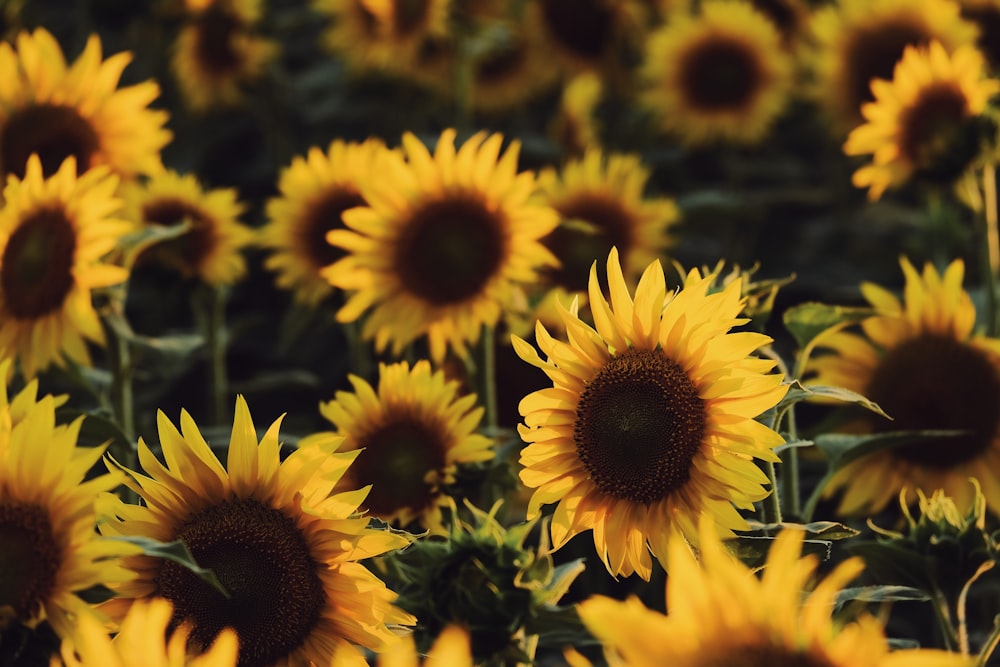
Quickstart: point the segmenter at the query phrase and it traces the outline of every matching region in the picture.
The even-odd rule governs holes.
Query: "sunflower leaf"
[[[748,521],[753,533],[759,532],[764,533],[775,532],[781,529],[791,529],[804,531],[808,538],[820,538],[824,540],[837,540],[850,538],[860,534],[860,531],[840,523],[831,521],[817,521],[804,524],[791,522],[773,523],[763,523],[755,521]]]
[[[755,570],[765,566],[767,555],[776,536],[770,535],[739,535],[736,539],[730,542],[730,549],[737,558],[751,569]],[[802,546],[802,554],[816,554],[823,562],[830,559],[832,552],[832,541],[825,539],[804,539]]]
[[[785,327],[794,337],[800,348],[804,348],[822,334],[834,328],[842,328],[860,322],[874,314],[874,310],[870,308],[837,306],[815,302],[806,302],[789,308],[784,311],[783,320]]]
[[[814,439],[817,447],[826,455],[830,463],[831,472],[838,470],[854,460],[884,450],[907,446],[931,443],[969,434],[968,430],[909,430],[860,435],[833,433],[819,434]]]
[[[142,252],[159,243],[178,238],[188,232],[192,226],[190,221],[186,219],[176,225],[147,225],[137,231],[125,235],[119,240],[123,253],[123,263],[126,268],[131,268],[135,263]]]
[[[896,585],[874,585],[870,586],[851,587],[840,590],[836,598],[833,614],[839,613],[848,603],[855,601],[867,603],[872,602],[903,601],[927,601],[932,599],[929,594],[920,589],[908,586]]]
[[[188,548],[182,541],[162,542],[148,537],[132,536],[114,536],[109,538],[129,543],[139,547],[146,556],[165,559],[181,565],[195,574],[222,594],[227,600],[231,597],[229,593],[215,574],[213,570],[199,566]]]
[[[797,380],[793,380],[789,385],[789,389],[784,397],[775,408],[780,414],[794,404],[802,401],[815,399],[830,400],[858,405],[887,419],[892,419],[878,404],[859,393],[841,387],[824,385],[807,386],[803,385]]]

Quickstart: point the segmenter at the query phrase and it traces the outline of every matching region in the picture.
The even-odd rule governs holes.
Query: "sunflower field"
[[[1000,136],[1000,0],[0,0],[0,667],[981,667],[1000,664]]]

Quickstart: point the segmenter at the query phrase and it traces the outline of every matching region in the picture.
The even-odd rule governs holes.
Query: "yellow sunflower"
[[[780,34],[770,19],[747,3],[735,0],[710,0],[703,3],[699,14],[679,13],[649,37],[642,72],[645,104],[653,110],[662,129],[688,145],[701,145],[717,141],[756,143],[763,139],[786,106],[794,80],[793,59],[782,47]]]
[[[935,41],[927,48],[907,47],[895,70],[892,81],[875,80],[871,83],[876,100],[861,107],[867,123],[852,130],[843,147],[847,155],[872,155],[872,163],[858,169],[852,178],[856,187],[869,187],[869,199],[877,200],[887,188],[898,186],[914,178],[932,185],[953,185],[969,170],[981,152],[979,122],[990,98],[1000,90],[1000,80],[985,77],[984,58],[974,46],[961,46],[950,56],[941,44]]]
[[[90,296],[92,290],[122,283],[128,275],[125,269],[101,262],[129,227],[127,223],[114,217],[122,203],[114,194],[120,180],[103,167],[91,169],[78,178],[75,160],[68,158],[54,175],[44,179],[42,162],[34,155],[28,159],[24,180],[10,176],[3,191],[4,206],[0,211],[0,355],[17,357],[23,376],[30,378],[54,363],[62,366],[65,357],[83,365],[90,365],[90,356],[84,339],[103,344],[104,336]]]
[[[475,134],[456,150],[454,129],[444,131],[433,154],[410,132],[403,136],[404,157],[396,152],[385,152],[377,167],[380,177],[366,182],[361,193],[370,207],[347,210],[342,217],[349,230],[332,230],[326,240],[350,253],[321,273],[334,286],[353,292],[337,316],[342,323],[356,320],[369,310],[361,332],[367,338],[374,338],[379,353],[392,343],[392,354],[399,355],[407,344],[426,335],[432,360],[440,362],[449,346],[460,356],[467,356],[467,345],[478,340],[483,326],[497,325],[505,305],[522,286],[536,279],[538,267],[557,261],[539,241],[559,223],[555,211],[531,201],[536,179],[532,171],[517,172],[519,142],[514,141],[501,156],[502,135]]]
[[[492,440],[476,432],[483,414],[483,408],[477,406],[475,394],[460,395],[458,380],[447,380],[443,370],[432,372],[430,362],[420,360],[411,368],[407,362],[380,366],[377,391],[362,378],[350,375],[355,392],[337,391],[334,400],[320,404],[320,413],[337,427],[336,435],[344,437],[343,451],[364,449],[341,482],[344,487],[373,486],[361,507],[377,518],[403,526],[415,521],[434,532],[444,532],[440,510],[448,504],[442,486],[453,482],[458,464],[490,460],[493,456]]]
[[[908,45],[925,46],[936,39],[950,52],[964,44],[973,44],[976,38],[976,27],[960,17],[958,5],[951,0],[841,0],[837,3],[818,9],[813,15],[810,30],[816,44],[813,67],[816,80],[815,94],[834,122],[837,131],[845,134],[864,121],[860,110],[864,103],[872,101],[871,80],[876,79],[891,80],[894,68]]]
[[[247,86],[261,77],[266,67],[277,55],[279,48],[277,43],[254,33],[262,14],[262,0],[185,0],[186,20],[172,47],[170,66],[176,82],[187,105],[193,110],[202,111],[216,107],[237,106],[243,102]]]
[[[839,510],[843,515],[880,510],[897,497],[904,486],[917,488],[929,493],[941,488],[964,511],[972,504],[973,490],[967,479],[978,479],[991,512],[1000,513],[1000,424],[995,407],[1000,400],[1000,340],[975,333],[976,309],[962,285],[965,268],[962,260],[954,260],[941,275],[928,263],[921,275],[905,257],[901,262],[906,279],[902,302],[887,289],[864,282],[860,291],[879,314],[862,322],[862,335],[845,331],[824,337],[821,344],[832,353],[813,358],[809,369],[817,374],[809,382],[844,387],[858,392],[877,402],[894,421],[872,415],[853,425],[854,430],[877,432],[924,429],[967,430],[969,435],[880,451],[845,466],[831,480],[826,496],[843,489]]]
[[[595,72],[583,72],[573,77],[563,88],[559,109],[549,124],[549,134],[569,155],[580,156],[589,148],[600,147],[600,128],[595,119],[595,111],[603,96],[601,79]]]
[[[313,663],[327,665],[338,645],[364,665],[360,650],[347,650],[354,644],[379,651],[398,639],[385,624],[413,623],[415,619],[391,605],[396,596],[358,561],[404,546],[409,542],[400,535],[368,528],[369,519],[357,512],[369,489],[331,493],[356,456],[356,452],[336,453],[339,438],[317,439],[281,460],[277,420],[259,442],[245,399],[238,397],[226,471],[186,410],[181,413],[181,432],[159,411],[158,420],[159,439],[166,465],[160,463],[143,440],[139,440],[139,461],[149,476],[129,470],[125,484],[143,499],[144,506],[130,505],[108,498],[107,519],[100,527],[106,534],[147,537],[166,542],[182,540],[200,566],[212,569],[228,594],[228,598],[185,568],[170,561],[144,556],[127,558],[125,564],[137,572],[137,579],[115,589],[120,597],[106,606],[119,615],[133,600],[162,595],[175,605],[173,620],[192,624],[190,643],[196,648],[207,648],[223,628],[233,627],[238,635],[240,667],[290,666]]]
[[[99,165],[105,165],[126,180],[141,174],[152,174],[162,169],[160,151],[173,136],[164,126],[169,115],[164,111],[147,108],[161,92],[154,80],[118,88],[121,73],[131,60],[131,54],[122,52],[102,61],[101,41],[97,35],[91,35],[81,55],[68,67],[58,42],[44,28],[38,28],[33,33],[21,32],[14,46],[5,42],[0,43],[0,175],[24,176],[29,154],[39,154],[45,176],[55,173],[66,158],[72,156],[80,173]]]
[[[237,640],[235,632],[225,628],[210,648],[203,653],[195,655],[189,653],[187,645],[190,626],[181,625],[167,635],[174,608],[170,602],[162,598],[153,598],[148,601],[140,601],[134,604],[122,622],[113,640],[109,636],[105,627],[92,617],[81,617],[77,622],[72,638],[64,641],[61,650],[62,664],[66,667],[237,667]]]
[[[447,36],[449,28],[448,19],[452,0],[313,0],[312,5],[319,12],[329,17],[332,23],[323,35],[323,43],[326,48],[344,58],[348,65],[358,70],[373,69],[404,69],[415,60],[427,41]]]
[[[254,230],[239,223],[238,218],[246,209],[237,199],[237,191],[231,188],[205,190],[193,174],[182,174],[167,170],[141,184],[126,184],[121,195],[125,198],[125,217],[138,228],[149,226],[172,226],[187,221],[191,228],[181,236],[157,244],[144,251],[143,258],[156,262],[190,279],[196,279],[211,285],[227,285],[237,283],[245,274],[247,269],[242,250],[255,240]]]
[[[265,261],[265,267],[277,273],[276,284],[281,288],[294,290],[295,299],[313,307],[332,291],[332,287],[320,274],[320,270],[343,257],[346,252],[326,242],[326,234],[330,230],[344,227],[342,214],[345,210],[367,204],[361,193],[361,184],[375,177],[374,167],[378,155],[387,150],[381,140],[369,139],[362,143],[333,141],[325,153],[319,148],[311,148],[305,157],[296,157],[281,173],[278,185],[280,196],[270,200],[265,207],[269,223],[261,230],[261,243],[273,251]]]
[[[551,52],[568,71],[599,70],[615,65],[620,60],[624,46],[640,41],[646,12],[642,2],[634,0],[529,0],[524,4],[525,20],[542,28]]]
[[[121,566],[119,556],[132,550],[121,543],[101,538],[93,531],[97,520],[94,507],[98,495],[114,488],[121,482],[120,474],[89,475],[106,448],[76,446],[83,416],[66,425],[55,425],[55,409],[59,401],[48,395],[35,402],[37,383],[33,383],[9,404],[5,383],[0,382],[0,537],[4,546],[0,552],[0,627],[11,618],[31,627],[46,619],[60,637],[68,636],[77,620],[94,611],[78,594],[97,585],[121,583],[132,575]],[[9,360],[0,364],[0,378],[7,375]]]
[[[521,338],[512,338],[520,358],[546,372],[554,386],[528,394],[518,407],[525,421],[518,431],[527,445],[521,452],[521,481],[534,491],[528,504],[528,519],[537,515],[544,504],[557,503],[550,528],[553,548],[559,548],[575,535],[591,529],[598,554],[612,575],[637,573],[647,580],[652,570],[650,552],[662,561],[666,558],[668,537],[678,531],[697,544],[696,518],[704,512],[723,535],[749,528],[734,506],[747,510],[768,495],[766,478],[753,459],[778,460],[772,449],[783,442],[781,436],[754,418],[775,405],[787,391],[781,375],[769,373],[775,363],[748,355],[771,339],[752,332],[727,333],[731,327],[748,322],[739,316],[742,305],[739,279],[709,295],[712,278],[690,271],[680,292],[667,294],[662,266],[654,261],[641,276],[632,301],[615,248],[606,261],[611,303],[602,295],[595,263],[590,275],[589,296],[596,329],[579,320],[574,309],[561,308],[569,342],[553,339],[543,326],[536,327],[536,338],[546,360]]]
[[[813,667],[967,667],[971,661],[960,654],[924,649],[891,651],[881,623],[866,613],[843,625],[831,619],[831,610],[841,589],[864,569],[861,560],[854,557],[838,565],[824,578],[809,586],[816,579],[817,557],[801,555],[802,532],[791,530],[782,531],[771,546],[761,578],[731,555],[712,530],[704,530],[700,544],[700,563],[680,537],[669,544],[671,572],[667,584],[667,615],[648,609],[635,597],[623,601],[593,595],[577,607],[584,624],[603,644],[610,667],[733,667],[741,665],[792,665]],[[805,597],[802,591],[811,588]]]
[[[991,512],[1000,513],[1000,420],[995,406],[1000,402],[1000,341],[974,333],[976,311],[971,299],[962,287],[964,263],[955,259],[941,275],[928,263],[921,274],[905,258],[900,261],[906,279],[902,302],[888,290],[870,283],[862,283],[862,294],[879,313],[861,323],[862,335],[842,331],[822,338],[822,345],[832,353],[811,359],[812,383],[839,386],[856,391],[878,403],[894,420],[865,415],[856,426],[857,430],[879,432],[923,429],[968,430],[969,435],[885,450],[854,461],[835,475],[826,491],[828,497],[841,489],[840,513],[877,512],[898,497],[902,487],[918,488],[929,493],[941,488],[965,511],[974,499],[969,477],[978,478]]]
[[[433,667],[474,667],[469,632],[460,626],[448,626],[440,633],[427,654],[423,657],[418,651],[411,635],[404,636],[400,642],[378,656],[376,663],[376,667]],[[335,657],[332,665],[339,667],[342,663]]]

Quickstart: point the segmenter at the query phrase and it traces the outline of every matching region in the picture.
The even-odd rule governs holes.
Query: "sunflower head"
[[[333,492],[357,453],[335,453],[341,439],[330,436],[299,448],[282,460],[276,421],[259,441],[244,398],[238,398],[227,464],[224,468],[187,412],[182,412],[179,432],[161,411],[158,416],[159,441],[166,464],[160,463],[143,440],[139,440],[139,460],[147,474],[127,470],[126,484],[144,500],[142,507],[116,501],[109,504],[101,528],[106,534],[150,538],[163,542],[181,541],[201,566],[213,569],[227,596],[181,565],[145,555],[129,559],[137,579],[119,588],[111,609],[119,614],[135,600],[153,596],[165,597],[174,605],[173,622],[191,624],[190,645],[203,651],[225,627],[236,629],[240,667],[280,664],[327,664],[338,647],[353,655],[357,645],[378,651],[397,640],[386,624],[411,623],[415,620],[392,605],[396,595],[357,561],[407,545],[404,537],[368,527],[369,519],[357,511],[368,489]]]
[[[525,633],[534,634],[530,624],[560,599],[583,568],[582,562],[575,561],[556,567],[544,544],[537,550],[524,545],[537,520],[506,527],[496,518],[502,504],[498,501],[487,513],[467,503],[465,507],[471,514],[471,520],[462,519],[453,504],[451,529],[447,537],[437,536],[417,541],[409,548],[385,558],[383,564],[400,594],[399,605],[421,619],[413,634],[417,647],[422,653],[453,624],[459,624],[469,631],[476,664],[508,664],[529,659],[524,655],[516,637]]]
[[[443,132],[433,155],[413,134],[404,135],[402,153],[386,152],[377,166],[380,177],[366,182],[361,191],[369,206],[347,210],[342,216],[348,229],[330,231],[326,239],[349,254],[321,272],[332,285],[352,292],[336,316],[341,322],[355,321],[367,312],[362,331],[382,352],[391,342],[393,354],[399,355],[407,344],[426,335],[431,359],[441,361],[449,347],[464,358],[469,344],[478,341],[483,327],[498,324],[506,304],[537,276],[538,268],[556,261],[539,241],[559,222],[553,209],[533,202],[534,173],[517,171],[518,143],[514,142],[501,156],[502,135],[475,134],[456,150],[454,129]]]
[[[755,143],[762,139],[786,106],[793,81],[792,58],[782,47],[780,35],[772,22],[749,3],[727,0],[711,0],[702,4],[699,14],[679,12],[666,24],[651,35],[647,44],[643,72],[645,102],[654,112],[663,130],[691,146],[720,141]]]
[[[106,165],[126,180],[161,170],[160,150],[171,140],[171,134],[164,126],[168,117],[165,111],[148,109],[148,105],[159,95],[159,87],[153,80],[118,88],[119,78],[132,56],[125,51],[103,61],[101,43],[98,35],[91,35],[78,59],[68,66],[61,48],[49,32],[40,27],[33,32],[20,32],[14,44],[0,43],[0,71],[4,80],[0,92],[0,174],[23,178],[30,154],[38,155],[45,175],[53,175],[68,157],[72,157],[79,174],[97,165]]]
[[[813,67],[817,86],[816,95],[834,122],[837,132],[846,133],[863,122],[862,105],[873,100],[871,82],[875,79],[889,80],[907,46],[926,46],[936,39],[950,53],[960,46],[973,44],[976,37],[976,27],[961,17],[957,3],[950,0],[843,0],[817,10],[811,21],[811,31],[816,45]]]
[[[1000,487],[996,472],[1000,456],[1000,422],[994,407],[1000,400],[1000,341],[973,333],[976,315],[972,300],[963,288],[964,264],[956,259],[941,273],[928,263],[921,274],[904,258],[901,263],[906,280],[902,300],[885,288],[869,283],[862,284],[862,294],[878,313],[861,323],[861,333],[841,332],[825,336],[820,344],[830,352],[809,362],[814,383],[844,387],[863,394],[878,404],[893,420],[865,414],[851,428],[863,432],[942,430],[957,432],[953,437],[933,439],[874,453],[842,467],[827,488],[827,496],[843,489],[839,510],[846,514],[881,510],[905,487],[919,488],[928,493],[940,488],[965,512],[975,500],[968,477],[979,479],[989,509],[995,513],[1000,505]]]
[[[601,70],[617,64],[630,41],[635,41],[641,33],[644,11],[641,3],[634,0],[533,0],[525,5],[527,20],[542,27],[551,51],[569,72],[578,72],[582,70]]]
[[[595,119],[595,112],[601,100],[603,86],[601,78],[597,73],[585,71],[578,74],[568,81],[563,89],[559,108],[549,124],[549,134],[561,145],[568,155],[578,156],[583,154],[588,148],[600,146],[600,129]]]
[[[841,563],[822,579],[816,578],[817,557],[801,554],[803,533],[784,529],[773,542],[760,577],[731,555],[707,522],[702,522],[698,560],[683,537],[675,536],[670,543],[671,572],[667,584],[667,615],[648,609],[635,597],[622,601],[594,595],[577,607],[584,624],[604,646],[609,665],[675,665],[709,667],[740,665],[793,665],[801,667],[886,667],[903,664],[930,667],[958,667],[968,663],[960,654],[918,649],[891,652],[882,625],[869,615],[861,615],[844,623],[830,617],[839,591],[864,568],[858,557]]]
[[[0,354],[18,359],[23,376],[30,378],[52,364],[63,364],[66,357],[84,365],[90,365],[90,357],[84,339],[103,344],[104,336],[91,300],[92,291],[121,283],[128,275],[126,269],[103,262],[129,226],[115,216],[122,202],[115,195],[119,180],[105,168],[94,168],[77,178],[76,162],[70,157],[52,177],[44,178],[41,160],[33,155],[26,165],[25,179],[10,177],[3,192],[4,207],[0,211]]]
[[[337,427],[337,434],[346,440],[341,450],[363,449],[345,477],[344,483],[354,488],[371,485],[372,489],[362,505],[373,517],[404,526],[414,521],[434,532],[444,532],[441,510],[448,505],[447,486],[454,483],[458,466],[493,459],[493,441],[477,432],[483,412],[474,394],[459,394],[457,381],[447,380],[443,371],[432,371],[429,361],[419,361],[411,369],[407,362],[380,365],[377,391],[362,378],[349,376],[355,392],[337,392],[334,400],[320,405],[320,412]]]
[[[141,259],[162,266],[188,279],[196,279],[211,285],[234,284],[246,274],[246,263],[241,251],[255,239],[254,231],[238,222],[246,207],[238,201],[235,188],[205,190],[193,174],[180,174],[168,169],[143,184],[128,184],[122,193],[126,203],[125,215],[137,229],[170,227],[183,224],[189,227],[178,236],[155,244],[143,252]]]
[[[720,533],[747,528],[736,508],[748,508],[767,495],[766,479],[752,459],[776,460],[772,448],[782,442],[782,437],[753,418],[776,404],[786,391],[780,375],[769,373],[775,363],[748,355],[770,339],[752,332],[729,333],[730,328],[747,322],[738,316],[743,305],[740,280],[732,282],[719,292],[709,293],[714,279],[691,270],[679,292],[667,294],[663,270],[658,261],[651,263],[640,277],[633,301],[616,252],[613,248],[607,261],[610,301],[603,296],[594,264],[590,275],[589,298],[595,328],[579,320],[575,307],[561,309],[568,341],[555,340],[541,324],[535,334],[545,360],[522,339],[514,337],[515,350],[523,360],[545,371],[554,386],[526,395],[519,407],[525,423],[518,430],[527,445],[521,452],[521,481],[534,490],[528,508],[529,518],[536,515],[543,504],[557,503],[551,527],[552,542],[557,549],[575,535],[592,529],[597,553],[612,574],[651,576],[650,550],[661,561],[666,558],[668,535],[678,531],[697,541],[694,523],[702,512],[710,516]]]
[[[987,77],[982,57],[974,47],[962,46],[949,56],[941,44],[935,41],[927,48],[907,47],[890,81],[874,80],[872,86],[876,101],[863,105],[862,110],[867,122],[851,132],[843,149],[849,155],[872,155],[872,163],[859,169],[852,180],[858,187],[869,187],[869,197],[877,200],[888,187],[897,186],[911,178],[933,186],[952,186],[979,158],[988,144],[995,143],[996,126],[985,114],[989,99],[1000,90],[1000,81]]]

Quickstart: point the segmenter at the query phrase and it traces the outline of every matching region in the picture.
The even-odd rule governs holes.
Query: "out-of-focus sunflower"
[[[244,101],[246,87],[261,77],[268,64],[278,54],[278,43],[254,33],[262,15],[262,0],[185,0],[185,22],[172,46],[170,66],[176,82],[186,104],[193,110],[204,111],[212,108],[237,106]]]
[[[490,46],[477,56],[473,65],[472,104],[475,109],[487,112],[502,112],[515,109],[556,86],[560,71],[547,48],[539,25],[523,19],[518,21],[493,22],[489,35]]]
[[[836,131],[844,135],[864,121],[860,110],[864,103],[872,101],[871,80],[876,79],[890,80],[896,64],[902,56],[906,45],[925,46],[936,39],[950,52],[964,44],[973,44],[976,37],[976,26],[961,18],[958,5],[951,0],[840,0],[840,2],[820,8],[813,14],[810,31],[815,41],[814,70],[816,82],[815,94],[835,124]]]
[[[524,5],[525,20],[541,27],[551,48],[552,55],[559,59],[565,69],[574,73],[583,70],[602,70],[614,65],[624,47],[639,40],[643,28],[645,11],[641,3],[634,0],[529,0]]]
[[[372,489],[361,507],[381,520],[405,526],[414,521],[435,532],[444,532],[440,510],[449,503],[442,486],[453,482],[458,464],[487,461],[493,458],[492,440],[476,432],[483,414],[483,408],[476,406],[476,394],[458,395],[458,380],[447,380],[444,371],[432,372],[430,362],[420,360],[411,368],[407,362],[380,366],[377,390],[359,376],[349,376],[355,392],[337,391],[334,400],[320,404],[320,413],[336,426],[336,435],[344,438],[343,451],[363,449],[340,483],[347,489],[370,485]]]
[[[242,250],[256,239],[253,231],[237,221],[246,208],[237,199],[236,189],[230,188],[204,190],[193,174],[180,174],[168,169],[142,184],[126,184],[122,194],[126,202],[125,217],[136,227],[159,226],[165,227],[187,222],[191,228],[179,237],[160,242],[143,251],[143,260],[154,261],[190,279],[197,279],[211,285],[234,284],[246,274],[246,263]]]
[[[869,198],[876,201],[888,187],[898,186],[913,178],[934,186],[952,186],[966,174],[983,151],[983,114],[990,98],[1000,90],[1000,80],[985,77],[984,61],[979,51],[971,46],[959,47],[950,57],[941,44],[935,41],[927,48],[907,47],[895,70],[892,81],[875,80],[871,83],[876,101],[864,104],[861,111],[868,122],[852,130],[843,149],[849,155],[872,155],[872,163],[858,169],[852,178],[856,187],[869,187]]]
[[[977,45],[985,57],[992,73],[997,74],[1000,70],[1000,0],[960,0],[961,12],[962,17],[974,24],[978,30],[978,36]]]
[[[333,141],[325,153],[319,148],[311,148],[305,157],[296,157],[281,173],[278,185],[280,196],[270,200],[265,207],[269,223],[261,230],[261,243],[273,251],[265,261],[265,267],[277,273],[276,284],[281,288],[294,290],[295,299],[313,307],[332,291],[332,287],[320,274],[320,270],[343,257],[346,251],[327,243],[327,231],[345,227],[341,216],[345,210],[367,204],[361,193],[361,184],[376,177],[373,167],[379,154],[387,149],[381,140],[370,139],[362,143]]]
[[[77,447],[83,416],[66,425],[55,424],[55,409],[60,401],[48,395],[36,401],[37,383],[32,383],[9,404],[5,382],[0,381],[0,536],[4,545],[0,553],[0,627],[12,619],[30,627],[46,620],[61,638],[69,635],[78,619],[95,612],[78,594],[97,585],[121,583],[131,576],[117,557],[132,550],[124,544],[99,537],[93,530],[97,520],[94,507],[98,495],[114,488],[122,481],[119,474],[90,475],[91,470],[100,459],[105,447]],[[9,360],[0,364],[0,378],[7,377]]]
[[[125,484],[144,500],[142,507],[107,498],[107,520],[100,525],[105,534],[147,537],[166,542],[182,540],[200,566],[213,569],[228,598],[183,566],[158,558],[139,556],[126,558],[126,565],[137,573],[137,578],[115,589],[120,597],[105,604],[109,612],[119,615],[136,599],[162,595],[174,604],[173,621],[191,623],[190,644],[203,651],[226,626],[234,628],[238,637],[240,667],[293,666],[312,662],[326,666],[339,646],[355,661],[343,663],[365,665],[360,650],[349,650],[354,644],[380,651],[397,639],[386,624],[415,622],[413,618],[393,606],[394,594],[358,561],[407,545],[400,535],[368,528],[369,519],[357,513],[368,489],[332,493],[334,487],[358,454],[335,452],[340,439],[330,437],[299,448],[281,461],[277,420],[259,442],[245,399],[238,397],[226,468],[222,466],[187,411],[181,411],[181,432],[159,411],[158,430],[166,466],[160,463],[143,440],[139,440],[139,461],[149,476],[129,470]]]
[[[68,158],[54,175],[44,179],[42,162],[34,154],[28,161],[24,180],[10,176],[3,191],[4,206],[0,211],[0,351],[3,355],[17,357],[23,375],[29,379],[52,364],[62,365],[65,358],[90,366],[90,357],[84,338],[103,345],[104,334],[92,302],[91,291],[120,283],[128,277],[126,269],[101,262],[130,226],[115,216],[122,203],[114,194],[120,180],[103,167],[92,169],[78,177],[74,158]]]
[[[358,70],[373,69],[405,70],[428,41],[447,36],[449,28],[448,21],[452,0],[312,0],[313,8],[330,18],[331,23],[323,36],[323,43],[326,48],[344,58],[348,65]]]
[[[747,2],[732,0],[709,0],[701,5],[700,14],[678,13],[664,26],[653,33],[648,40],[642,73],[645,104],[653,110],[662,129],[690,146],[720,141],[754,143],[763,139],[788,102],[794,78],[793,61],[781,44],[781,37],[772,21]]]
[[[64,667],[237,667],[237,636],[231,629],[224,629],[209,649],[199,654],[189,654],[187,643],[190,627],[182,624],[168,635],[168,628],[173,612],[172,603],[162,598],[153,598],[147,601],[138,601],[130,609],[112,640],[103,624],[91,617],[84,616],[78,619],[71,638],[63,642],[61,655]]]
[[[803,595],[815,578],[817,559],[814,555],[801,556],[802,532],[791,530],[782,531],[771,546],[761,578],[733,557],[712,530],[702,531],[699,563],[680,537],[670,542],[670,575],[667,585],[667,615],[648,609],[635,596],[623,601],[595,595],[579,604],[578,611],[586,627],[602,642],[610,667],[651,667],[665,665],[680,667],[716,667],[742,665],[794,665],[800,667],[958,667],[970,664],[968,658],[956,653],[923,649],[891,651],[881,623],[869,615],[862,615],[845,624],[835,623],[830,614],[840,590],[863,570],[861,559],[853,558],[841,563]]]
[[[342,217],[350,229],[329,231],[327,240],[350,253],[321,273],[332,285],[353,292],[336,317],[346,323],[365,316],[362,334],[373,339],[379,352],[392,343],[392,353],[398,356],[409,342],[426,335],[432,360],[442,361],[449,346],[462,358],[468,354],[468,344],[478,341],[483,327],[497,324],[512,294],[537,278],[539,267],[557,262],[539,240],[558,224],[558,216],[551,208],[532,202],[536,175],[516,168],[520,144],[515,140],[501,156],[502,135],[477,133],[456,150],[454,129],[444,131],[433,154],[410,132],[402,137],[406,159],[396,152],[386,152],[377,167],[380,177],[365,184],[361,193],[370,207],[347,210]]]
[[[440,634],[422,661],[411,636],[404,637],[402,641],[377,657],[376,667],[418,667],[422,664],[426,667],[473,667],[473,661],[469,633],[461,626],[449,626]]]
[[[784,440],[754,418],[775,405],[786,392],[781,375],[770,373],[773,361],[747,356],[771,339],[752,332],[729,333],[730,328],[748,321],[738,316],[742,305],[739,279],[709,295],[714,278],[690,271],[681,290],[668,295],[660,262],[651,263],[640,279],[632,300],[616,252],[613,248],[606,263],[611,303],[603,296],[594,263],[589,284],[590,305],[596,329],[579,320],[574,309],[561,308],[569,342],[553,339],[543,325],[536,326],[536,338],[546,360],[521,338],[512,338],[520,358],[546,372],[554,386],[528,394],[518,407],[525,421],[518,431],[528,445],[521,451],[521,481],[534,491],[528,504],[528,518],[537,515],[544,504],[557,503],[550,528],[553,547],[559,548],[577,534],[591,529],[598,555],[612,574],[651,576],[650,550],[660,561],[666,560],[668,536],[678,531],[697,544],[696,518],[704,513],[723,535],[748,528],[736,507],[748,509],[765,496],[767,479],[753,459],[778,460],[772,449]]]
[[[1000,340],[973,333],[976,314],[972,301],[962,287],[964,264],[955,259],[941,275],[928,263],[921,274],[905,258],[901,262],[906,279],[902,302],[888,290],[870,283],[862,283],[862,293],[878,314],[861,322],[863,335],[841,331],[822,338],[822,346],[832,352],[810,360],[811,383],[840,386],[857,391],[878,403],[893,420],[864,415],[853,426],[854,430],[876,432],[934,429],[971,431],[967,435],[884,450],[854,461],[836,473],[826,491],[827,497],[842,489],[839,511],[845,514],[879,511],[897,497],[904,486],[921,489],[928,494],[940,488],[965,512],[973,500],[973,486],[968,483],[970,476],[979,480],[990,511],[1000,513],[1000,421],[996,407],[1000,400]]]
[[[588,148],[598,148],[600,144],[600,129],[595,119],[595,111],[602,98],[603,88],[600,76],[592,71],[579,73],[566,83],[561,98],[559,109],[549,124],[549,133],[568,155],[577,156],[582,155]]]
[[[781,36],[782,43],[787,49],[796,50],[806,33],[811,14],[808,6],[804,0],[748,0],[751,5],[773,23]]]
[[[148,105],[159,96],[159,87],[153,80],[118,88],[119,78],[132,56],[124,51],[102,61],[101,41],[97,35],[91,35],[81,55],[68,67],[58,42],[44,28],[18,34],[15,45],[0,42],[0,176],[12,174],[24,178],[28,156],[38,153],[45,176],[55,173],[67,157],[74,157],[79,174],[97,165],[105,165],[126,180],[141,174],[152,174],[162,169],[160,151],[173,136],[164,126],[169,115],[164,111],[149,109]]]

